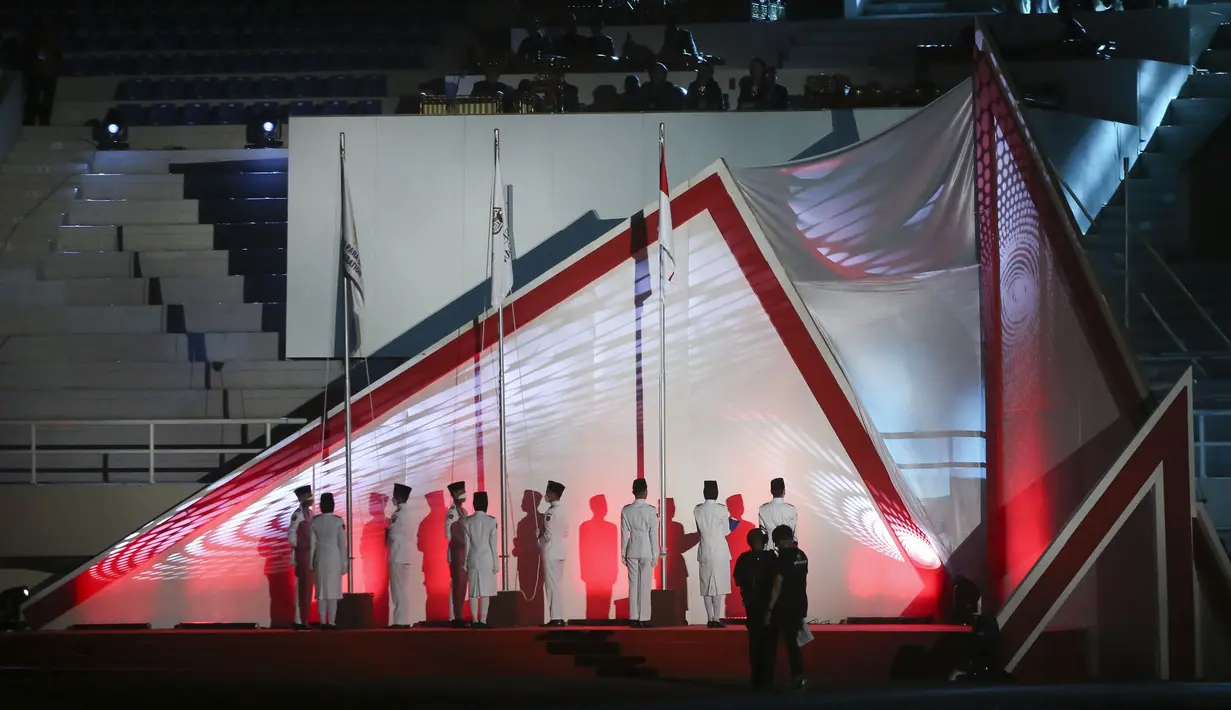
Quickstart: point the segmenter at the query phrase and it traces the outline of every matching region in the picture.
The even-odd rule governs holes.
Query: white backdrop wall
[[[413,356],[387,347],[396,338],[486,280],[494,128],[501,130],[503,178],[513,191],[510,209],[515,252],[519,257],[591,212],[604,219],[624,219],[656,198],[659,124],[667,123],[669,179],[677,185],[722,157],[734,168],[773,164],[838,148],[876,135],[913,113],[914,109],[869,110],[706,115],[701,113],[536,116],[427,117],[420,116],[295,118],[291,129],[296,137],[290,148],[287,356],[293,358],[338,357],[337,330],[339,187],[337,150],[339,132],[347,135],[347,170],[364,270],[366,305],[361,318],[364,355]],[[598,238],[607,226],[596,226],[590,238]],[[548,257],[556,262],[568,254]]]

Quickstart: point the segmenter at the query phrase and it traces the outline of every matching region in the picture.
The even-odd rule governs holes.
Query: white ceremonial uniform
[[[545,587],[548,616],[550,621],[565,620],[563,589],[563,574],[568,532],[568,523],[561,504],[557,501],[551,503],[545,515],[545,525],[539,536],[539,545],[542,552],[542,558],[545,570]]]
[[[758,513],[759,525],[767,534],[772,536],[773,530],[780,525],[789,525],[797,540],[797,512],[795,506],[784,501],[784,499],[775,497],[770,501],[760,506]]]
[[[321,625],[336,624],[336,610],[338,600],[342,598],[342,576],[347,573],[347,545],[344,521],[337,515],[329,513],[315,516],[311,524],[311,552],[312,568],[315,573],[316,594],[318,602],[324,602],[321,612]]]
[[[292,559],[296,588],[295,623],[306,626],[309,622],[314,587],[311,556],[311,523],[313,516],[311,510],[305,511],[301,504],[292,515],[289,528],[289,540],[292,551]]]
[[[414,548],[412,537],[414,533],[414,527],[404,504],[398,504],[391,517],[386,539],[388,552],[389,579],[391,610],[391,625],[405,626],[410,624],[411,608],[410,604],[411,584],[411,552]]]
[[[450,620],[461,619],[467,589],[464,520],[467,516],[465,509],[456,504],[447,509],[445,523],[445,533],[447,541],[447,558],[449,567],[451,588],[450,599]]]
[[[463,521],[466,547],[465,558],[470,598],[489,597],[497,594],[497,562],[499,558],[497,547],[497,520],[485,512],[480,511],[469,516]]]
[[[696,527],[699,536],[698,553],[700,594],[705,600],[708,621],[715,622],[719,620],[722,607],[722,597],[731,592],[730,549],[726,538],[730,531],[730,517],[726,506],[714,500],[707,500],[695,507],[694,512]]]
[[[655,564],[660,551],[657,510],[643,499],[639,499],[623,507],[621,514],[621,554],[628,571],[629,587],[629,621],[649,621],[651,616],[650,594]]]

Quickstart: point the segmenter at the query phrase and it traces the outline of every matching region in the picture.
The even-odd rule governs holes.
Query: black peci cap
[[[632,485],[632,490],[634,494],[644,493],[648,491],[648,485],[646,479],[635,479]]]
[[[548,481],[546,487],[547,492],[553,493],[558,496],[562,495],[565,489],[565,486],[555,481]]]

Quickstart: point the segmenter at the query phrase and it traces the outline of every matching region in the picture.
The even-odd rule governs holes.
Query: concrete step
[[[57,253],[50,254],[42,266],[43,279],[50,280],[113,278],[130,278],[134,276],[133,263],[133,255],[125,252],[101,252]]]
[[[65,178],[75,175],[80,175],[90,171],[90,164],[86,163],[62,162],[47,162],[43,163],[30,163],[14,164],[6,163],[0,166],[0,174],[18,176],[34,176],[53,175]]]
[[[0,351],[0,363],[46,362],[184,362],[188,361],[221,362],[237,360],[278,360],[280,335],[273,333],[213,333],[192,337],[181,334],[111,335],[49,335],[11,336]]]
[[[86,419],[182,419],[205,418],[272,418],[282,416],[316,395],[317,391],[284,390],[262,391],[182,390],[75,390],[59,389],[42,391],[18,390],[0,390],[0,419],[42,419],[63,420]]]
[[[204,150],[180,150],[176,151],[154,150],[104,151],[99,153],[94,162],[95,172],[125,174],[168,174],[170,164],[177,164],[287,159],[288,153],[286,149],[246,150],[242,148],[234,149]]]
[[[0,309],[0,335],[134,334],[151,334],[165,332],[165,308],[158,306],[29,306],[17,309]]]
[[[1211,129],[1221,123],[1231,112],[1231,98],[1178,98],[1173,100],[1169,106],[1166,118],[1167,123],[1174,125],[1190,125],[1206,127]]]
[[[57,281],[35,281],[31,283],[7,282],[0,280],[0,304],[14,306],[128,306],[145,305],[148,301],[148,283],[139,279],[80,279]]]
[[[80,197],[89,200],[114,200],[121,199],[144,200],[178,200],[183,198],[183,175],[133,175],[111,174],[88,174],[81,177]]]
[[[1147,148],[1147,152],[1161,152],[1185,159],[1194,155],[1209,138],[1209,130],[1203,126],[1181,125],[1159,125],[1156,130]]]
[[[56,244],[59,251],[113,251],[117,250],[147,252],[162,251],[208,251],[214,249],[214,229],[212,225],[185,224],[181,225],[130,225],[122,228],[122,245],[120,228],[110,225],[97,226],[63,225],[57,228]]]
[[[224,277],[171,277],[158,279],[163,303],[171,304],[230,303],[245,303],[244,284],[244,276],[226,276]]]
[[[198,225],[198,211],[197,200],[82,200],[73,204],[68,214],[67,223],[77,225]]]
[[[1191,98],[1231,98],[1231,73],[1221,72],[1196,73],[1190,77],[1187,87],[1187,96]]]
[[[301,362],[301,361],[238,361],[222,363],[164,362],[44,362],[0,364],[0,388],[13,390],[90,389],[120,390],[131,389],[155,390],[160,389],[182,390],[188,389],[251,390],[269,391],[281,389],[320,392],[324,387],[342,374],[341,363],[336,361]]]
[[[225,251],[142,251],[139,255],[142,276],[151,277],[161,277],[224,278],[229,275],[229,254]]]
[[[92,131],[91,127],[67,126],[22,126],[19,140],[31,142],[41,142],[49,144],[55,142],[88,141],[92,140]]]
[[[264,306],[260,304],[244,303],[198,303],[184,306],[185,326],[187,331],[193,333],[258,332],[263,332]]]
[[[4,157],[5,163],[18,164],[70,163],[90,163],[97,151],[92,145],[81,141],[43,143],[36,142],[19,141]]]
[[[1183,169],[1188,156],[1178,156],[1168,152],[1146,152],[1141,154],[1133,169],[1132,176],[1136,178],[1169,179],[1177,179]]]
[[[1231,72],[1231,50],[1210,48],[1205,50],[1198,59],[1197,67],[1205,69],[1211,72]]]

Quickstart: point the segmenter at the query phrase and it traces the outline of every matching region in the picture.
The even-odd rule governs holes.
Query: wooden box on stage
[[[544,604],[541,593],[533,599],[527,600],[520,591],[512,591],[500,592],[493,598],[489,609],[488,620],[489,625],[496,628],[529,627],[542,625],[544,621]]]
[[[374,627],[374,593],[351,593],[345,595],[339,600],[337,612],[337,624],[340,629],[366,629]]]
[[[651,590],[651,624],[656,627],[667,626],[681,626],[686,625],[686,591],[673,589],[669,590]]]

